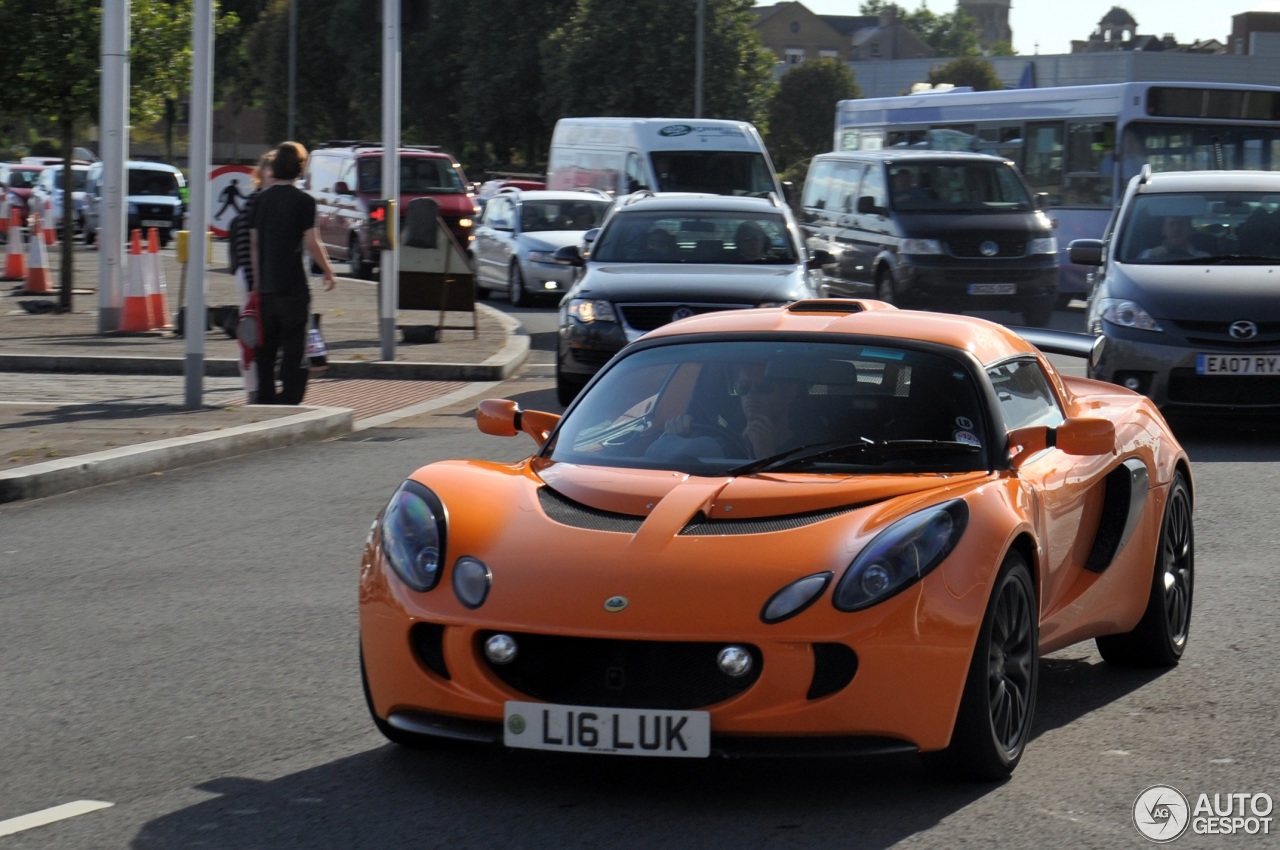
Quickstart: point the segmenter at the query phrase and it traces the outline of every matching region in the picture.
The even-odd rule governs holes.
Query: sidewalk
[[[168,331],[103,335],[98,333],[98,251],[76,243],[72,313],[29,313],[23,302],[57,301],[61,244],[49,247],[51,294],[22,296],[23,282],[0,282],[0,503],[46,496],[101,483],[301,441],[329,439],[377,423],[403,409],[419,410],[453,401],[478,387],[471,382],[497,382],[512,376],[528,355],[528,340],[514,320],[481,302],[474,313],[446,312],[441,330],[437,311],[399,311],[393,361],[382,361],[377,283],[341,277],[334,292],[313,286],[313,312],[319,313],[329,351],[327,371],[310,382],[304,407],[247,406],[237,367],[238,344],[219,328],[205,332],[203,357],[190,357],[186,339]],[[206,305],[236,305],[235,283],[225,266],[225,243],[215,243],[207,275]],[[180,303],[184,274],[172,246],[160,253],[166,288],[166,314],[172,318]],[[204,362],[199,383],[201,407],[186,407],[186,362]],[[436,338],[434,342],[407,343],[407,338]]]

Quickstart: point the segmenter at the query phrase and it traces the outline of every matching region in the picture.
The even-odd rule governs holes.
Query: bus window
[[[1063,201],[1063,168],[1064,128],[1062,122],[1027,122],[1024,174],[1033,193],[1048,193],[1050,205],[1061,205]]]
[[[892,130],[888,131],[885,147],[891,148],[926,147],[926,130],[919,130]]]
[[[978,128],[977,137],[974,149],[979,152],[991,154],[1010,159],[1022,167],[1023,157],[1023,130],[1021,124],[1016,125]]]
[[[1066,169],[1063,193],[1064,204],[1071,206],[1110,206],[1112,202],[1112,186],[1114,172],[1115,124],[1108,122],[1082,122],[1068,124],[1067,131]]]

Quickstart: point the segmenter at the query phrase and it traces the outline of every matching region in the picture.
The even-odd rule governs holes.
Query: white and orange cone
[[[143,267],[145,262],[141,248],[141,231],[135,228],[132,233],[128,274],[124,288],[124,298],[119,333],[133,333],[149,331],[152,327]]]
[[[157,228],[150,228],[148,232],[147,271],[145,278],[147,289],[148,307],[153,328],[172,328],[171,323],[167,320],[166,295],[167,288],[162,264],[159,252],[159,237]]]
[[[3,280],[26,280],[26,250],[20,212],[15,207],[12,211],[6,255],[6,259]]]
[[[47,254],[42,234],[42,226],[39,216],[35,216],[31,219],[33,228],[25,281],[24,295],[51,293],[49,277]]]

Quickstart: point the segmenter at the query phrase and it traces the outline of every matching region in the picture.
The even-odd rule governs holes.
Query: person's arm
[[[325,291],[332,291],[336,285],[336,279],[332,266],[316,229],[312,227],[305,232],[304,238],[311,257],[322,269]]]

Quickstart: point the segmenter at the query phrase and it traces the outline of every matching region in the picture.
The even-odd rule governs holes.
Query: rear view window
[[[458,171],[449,160],[435,157],[419,157],[400,156],[400,190],[402,194],[423,194],[462,193],[466,191]],[[378,194],[382,191],[381,157],[360,157],[359,164],[359,188],[361,192]]]

